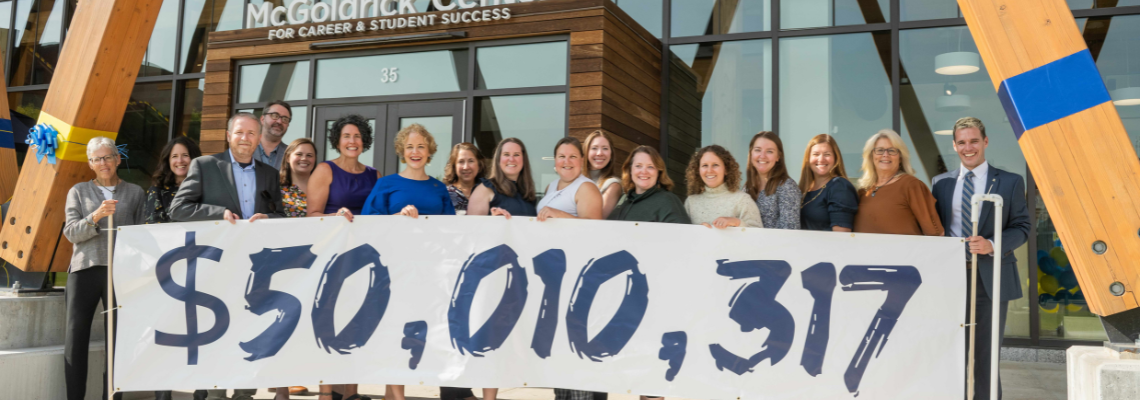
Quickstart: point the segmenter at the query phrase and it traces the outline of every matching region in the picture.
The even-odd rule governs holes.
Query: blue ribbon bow
[[[56,151],[59,145],[58,136],[58,132],[50,125],[42,123],[30,129],[25,143],[36,148],[36,152],[37,162],[42,162],[45,156],[50,164],[56,164]]]

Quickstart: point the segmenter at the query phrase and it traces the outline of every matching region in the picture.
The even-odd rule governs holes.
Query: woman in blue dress
[[[406,166],[401,172],[381,178],[376,184],[366,201],[362,213],[366,215],[402,215],[416,218],[420,215],[456,215],[455,210],[445,184],[437,179],[428,175],[425,169],[437,150],[437,144],[431,134],[421,124],[413,124],[399,131],[394,141],[396,154]]]

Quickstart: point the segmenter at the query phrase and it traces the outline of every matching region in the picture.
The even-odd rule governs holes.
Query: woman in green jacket
[[[683,202],[672,192],[673,182],[665,172],[665,162],[654,148],[647,146],[639,146],[629,155],[622,168],[622,183],[625,193],[607,219],[612,220],[690,224],[690,219],[685,210]]]

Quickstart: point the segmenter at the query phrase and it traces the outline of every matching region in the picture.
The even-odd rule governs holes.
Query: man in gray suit
[[[255,116],[249,113],[238,113],[229,119],[226,132],[229,149],[221,153],[197,158],[191,162],[188,173],[172,202],[170,216],[177,221],[203,221],[224,219],[233,223],[240,219],[256,220],[269,217],[273,218],[284,217],[277,169],[254,159],[254,153],[260,140],[261,124]]]
[[[254,153],[260,140],[261,124],[255,116],[249,113],[238,113],[229,119],[226,132],[229,149],[221,153],[197,158],[191,162],[188,173],[172,202],[170,214],[175,221],[203,221],[224,219],[234,224],[240,219],[247,219],[251,222],[259,219],[284,217],[277,169],[254,159]],[[233,400],[252,400],[257,389],[235,389]],[[208,390],[206,400],[226,400],[226,389]]]
[[[1021,176],[990,166],[986,160],[985,153],[988,143],[984,124],[975,117],[963,117],[956,122],[953,129],[953,147],[961,159],[960,168],[934,177],[932,191],[936,201],[936,209],[948,236],[967,238],[968,244],[964,255],[969,262],[971,254],[978,254],[978,273],[983,289],[966,295],[976,297],[976,336],[974,393],[977,400],[989,399],[991,382],[990,377],[991,337],[993,328],[1000,331],[998,347],[1004,334],[1009,301],[1023,297],[1014,250],[1027,242],[1031,224],[1027,206],[1025,185]],[[971,221],[971,198],[974,193],[990,193],[1002,196],[1002,249],[993,249],[994,223],[993,203],[985,202],[979,212],[978,236],[971,236],[974,227]],[[993,275],[996,252],[1000,252],[1001,283],[1000,298],[994,299]],[[998,327],[992,327],[992,308],[995,301],[999,302],[1000,315]],[[999,379],[998,399],[1002,396]],[[968,262],[967,268],[973,268]]]

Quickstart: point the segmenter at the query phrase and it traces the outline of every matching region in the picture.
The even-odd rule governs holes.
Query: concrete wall
[[[65,392],[63,347],[66,323],[66,309],[64,296],[44,296],[40,297],[0,297],[0,391],[0,398],[28,400],[57,400],[66,398]],[[99,400],[102,389],[103,373],[105,369],[103,320],[101,305],[94,318],[89,353],[89,366],[86,399]]]
[[[1122,353],[1104,347],[1074,346],[1067,350],[1068,400],[1133,400],[1140,399],[1140,355],[1133,353]]]

